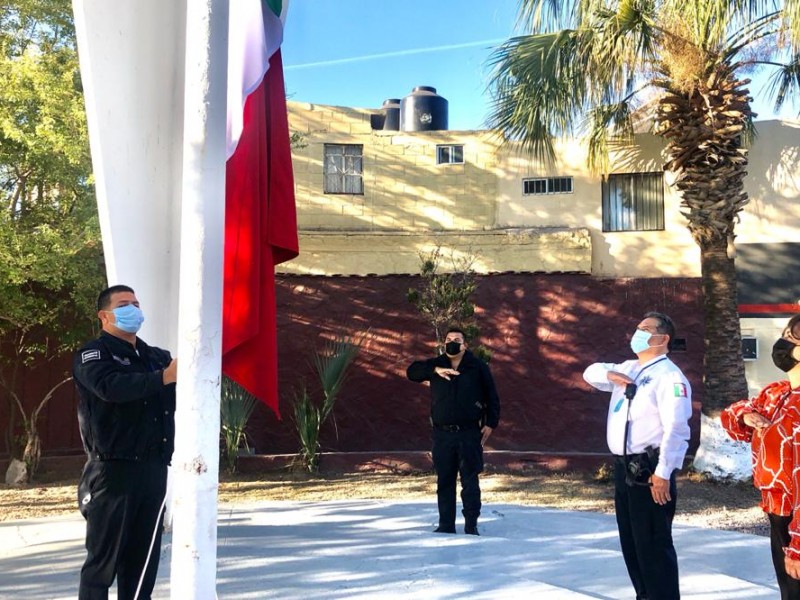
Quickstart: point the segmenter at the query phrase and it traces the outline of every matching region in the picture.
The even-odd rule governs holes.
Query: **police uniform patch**
[[[112,354],[113,359],[118,362],[124,366],[130,366],[131,362],[129,358],[126,357],[124,358]]]
[[[682,383],[674,383],[674,396],[678,398],[687,397],[687,392],[686,385]]]
[[[101,360],[100,350],[87,350],[81,353],[81,360],[82,364],[94,360]]]

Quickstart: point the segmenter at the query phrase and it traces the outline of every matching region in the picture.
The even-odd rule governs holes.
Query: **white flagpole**
[[[175,454],[173,459],[174,485],[171,598],[183,600],[213,600],[216,596],[217,495],[218,490],[224,217],[225,187],[225,154],[228,16],[228,0],[191,0],[187,2],[183,163],[179,292],[178,347],[178,374]]]

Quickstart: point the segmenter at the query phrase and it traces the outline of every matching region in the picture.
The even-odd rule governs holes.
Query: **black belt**
[[[617,462],[623,463],[627,463],[636,458],[647,456],[647,453],[640,453],[638,454],[628,454],[624,456],[622,455],[614,455]]]
[[[433,424],[434,429],[447,432],[459,432],[463,431],[476,430],[480,429],[480,425],[476,423],[470,423],[468,424],[452,424],[448,425],[442,424]]]
[[[139,462],[148,461],[156,459],[161,460],[163,457],[163,451],[159,448],[152,448],[145,451],[141,454],[130,455],[128,454],[120,455],[99,453],[92,451],[88,453],[90,461],[104,462],[121,460],[124,461],[134,461]]]

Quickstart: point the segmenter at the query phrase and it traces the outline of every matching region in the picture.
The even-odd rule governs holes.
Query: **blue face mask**
[[[630,341],[630,346],[633,352],[638,355],[640,353],[650,348],[649,341],[652,336],[651,333],[643,330],[637,329]]]
[[[123,306],[117,307],[112,311],[116,318],[115,326],[121,330],[130,333],[137,333],[144,321],[144,315],[140,308],[132,304]]]

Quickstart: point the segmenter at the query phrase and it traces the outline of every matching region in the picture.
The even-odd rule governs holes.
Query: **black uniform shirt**
[[[407,375],[410,380],[418,382],[430,381],[431,397],[431,420],[434,425],[466,425],[480,422],[494,429],[499,424],[500,408],[499,399],[489,367],[467,349],[458,366],[459,375],[450,377],[450,381],[435,374],[435,367],[451,368],[450,359],[444,354],[432,359],[416,361],[407,368]]]
[[[137,337],[135,349],[129,342],[103,331],[99,338],[90,342],[75,353],[73,365],[73,373],[79,395],[78,416],[81,435],[85,449],[92,458],[100,460],[159,460],[169,465],[174,447],[175,384],[163,385],[162,372],[171,362],[170,352],[148,345]]]

